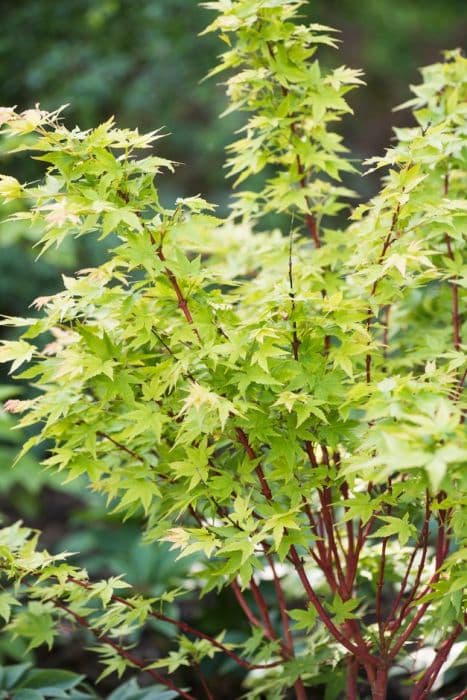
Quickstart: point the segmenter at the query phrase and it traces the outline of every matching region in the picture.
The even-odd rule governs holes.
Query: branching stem
[[[127,660],[130,664],[151,676],[154,680],[177,693],[185,700],[196,700],[193,696],[180,689],[172,682],[170,678],[164,676],[153,669],[146,668],[145,664],[105,634],[101,634],[98,630],[94,629],[86,619],[75,612],[61,600],[54,599],[53,602],[56,607],[61,609],[73,618],[82,627],[93,633],[97,640],[109,646],[115,650],[119,656]]]

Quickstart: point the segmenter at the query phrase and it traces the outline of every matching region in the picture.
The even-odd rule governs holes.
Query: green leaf
[[[293,626],[295,629],[299,630],[303,629],[309,632],[314,628],[317,618],[317,612],[315,608],[310,604],[306,610],[296,609],[290,610],[288,614],[295,623]]]
[[[35,689],[46,695],[53,697],[62,697],[55,691],[65,691],[73,689],[77,686],[84,680],[84,676],[66,670],[52,669],[32,669],[28,675],[27,679],[22,682],[22,688]]]
[[[417,533],[417,528],[409,522],[409,514],[405,512],[404,517],[400,518],[393,516],[378,516],[378,519],[388,523],[369,536],[371,537],[379,537],[377,538],[390,537],[397,534],[401,547],[405,545],[411,536],[415,536]]]
[[[14,596],[7,591],[0,592],[0,617],[7,623],[9,622],[11,614],[11,607],[21,605]]]
[[[23,637],[29,641],[28,647],[28,651],[45,644],[51,649],[55,634],[54,621],[49,609],[41,603],[33,601],[29,603],[27,609],[19,613],[10,625],[14,635]]]
[[[333,624],[340,625],[348,619],[354,619],[358,616],[353,611],[359,606],[361,601],[358,599],[353,598],[345,601],[344,602],[337,593],[329,606],[330,611],[333,613]]]

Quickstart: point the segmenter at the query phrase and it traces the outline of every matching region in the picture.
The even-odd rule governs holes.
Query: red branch
[[[201,684],[208,700],[215,700],[215,699],[211,692],[209,687],[205,676],[202,671],[201,667],[199,663],[195,662],[193,665],[198,675]]]
[[[435,658],[432,663],[425,672],[414,688],[410,696],[410,700],[421,700],[428,697],[428,694],[436,680],[443,665],[446,661],[449,653],[456,640],[463,630],[463,626],[459,622],[452,633],[443,643],[439,649],[437,649]]]
[[[230,584],[236,598],[240,606],[251,624],[262,629],[266,637],[271,641],[275,641],[275,636],[271,637],[268,631],[264,627],[260,620],[256,617],[247,603],[238,583],[234,580]]]
[[[310,508],[305,509],[311,524],[313,532],[317,538],[317,547],[321,564],[320,565],[333,592],[338,591],[338,586],[332,566],[332,558],[331,553],[326,550],[324,539],[324,509],[326,505],[323,500],[323,492],[321,488],[318,492],[322,508],[321,514],[317,514],[318,523],[314,518]],[[313,447],[310,441],[305,441],[305,450],[313,470],[319,467]]]
[[[125,452],[143,464],[145,464],[145,461],[143,457],[123,444],[114,439],[113,437],[106,433],[101,430],[96,431],[96,435],[105,439],[106,439],[116,446],[119,449]]]
[[[380,647],[381,651],[385,652],[385,645],[384,630],[382,612],[382,596],[384,583],[384,579],[386,556],[386,551],[389,537],[384,537],[382,543],[382,547],[380,565],[379,575],[376,594],[376,615],[379,633]]]
[[[449,543],[449,538],[445,528],[445,511],[440,511],[439,515],[440,521],[438,532],[436,551],[436,562],[437,570],[428,583],[426,587],[418,598],[414,599],[415,593],[418,588],[426,557],[427,543],[427,536],[423,544],[422,556],[415,583],[410,596],[401,610],[395,629],[398,630],[405,619],[407,613],[411,607],[416,607],[417,601],[425,597],[430,591],[435,583],[439,580],[440,574],[440,569],[448,553]],[[423,604],[397,640],[389,654],[389,658],[394,658],[405,643],[410,637],[430,605],[430,600]]]
[[[382,653],[385,654],[386,650],[386,643],[384,633],[385,628],[383,623],[382,606],[384,581],[386,558],[386,553],[389,537],[383,537],[382,542],[382,546],[378,580],[376,594],[376,615],[379,634],[380,648]],[[388,481],[388,493],[392,495],[392,478],[390,477]],[[390,515],[392,511],[392,506],[389,505],[386,510],[387,514]]]
[[[427,552],[429,533],[429,525],[431,513],[430,505],[431,501],[427,490],[426,495],[425,515],[419,539],[413,550],[403,579],[401,583],[400,589],[385,623],[385,630],[391,626],[394,630],[393,618],[402,600],[413,564],[416,554],[420,547],[423,547],[422,552],[421,559],[418,567],[415,581],[410,593],[401,611],[398,623],[395,623],[395,628],[399,627],[403,619],[405,611],[409,606],[416,594],[423,570]]]
[[[166,265],[165,272],[174,290],[177,297],[178,303],[187,321],[192,328],[193,332],[199,341],[202,342],[197,328],[194,326],[194,322],[185,297],[182,292],[176,277],[172,271]],[[161,246],[157,247],[157,255],[162,262],[166,262],[166,259]],[[155,241],[151,234],[151,240],[154,245]]]
[[[54,599],[53,601],[54,605],[73,617],[78,624],[92,632],[97,639],[115,650],[117,654],[142,671],[146,673],[159,683],[169,688],[186,700],[196,700],[193,696],[185,692],[179,688],[168,678],[159,673],[153,669],[148,669],[144,663],[135,657],[125,649],[119,645],[106,635],[100,633],[92,627],[87,620],[75,612],[60,600]]]
[[[351,597],[354,573],[349,573],[357,570],[358,559],[360,550],[354,550],[353,531],[348,534],[349,547],[347,555],[344,554],[348,568],[347,577],[343,572],[334,535],[334,515],[331,503],[331,492],[329,487],[318,491],[322,507],[322,515],[320,523],[327,534],[330,548],[326,550],[323,530],[323,540],[317,543],[320,559],[311,550],[311,554],[322,570],[333,593],[338,593],[342,600],[347,600]],[[344,624],[343,628],[349,639],[353,638],[358,648],[367,650],[367,646],[361,635],[358,623],[354,620],[349,620]],[[316,468],[318,464],[311,442],[307,441],[305,446],[312,468]],[[329,469],[330,466],[328,453],[325,446],[321,446],[325,463]],[[344,481],[343,488],[344,497],[348,496],[348,486]],[[338,467],[340,459],[338,453],[334,453],[334,460]],[[334,574],[333,565],[333,554],[337,572],[337,580]],[[369,674],[371,673],[367,662],[366,667]]]
[[[290,550],[290,557],[310,601],[317,611],[321,620],[325,625],[333,637],[339,642],[358,659],[373,665],[377,664],[377,659],[369,653],[367,648],[360,643],[356,646],[350,642],[347,638],[334,624],[318,598],[311,585],[304,569],[303,563],[298,554],[296,549],[293,545]]]
[[[205,640],[228,656],[240,666],[249,670],[263,668],[273,668],[282,662],[275,662],[268,664],[251,664],[240,657],[216,639],[198,630],[183,622],[167,616],[151,609],[148,613],[150,616],[160,621],[166,622],[176,627],[183,633],[192,635]],[[131,601],[116,595],[112,595],[111,600],[132,609],[136,607]],[[85,581],[69,577],[70,582],[88,590],[92,589],[92,585]]]
[[[378,669],[374,683],[372,683],[372,700],[386,700],[387,696],[387,686],[388,670],[386,666],[382,666]]]
[[[247,455],[252,461],[257,459],[257,457],[249,442],[247,435],[241,428],[237,427],[235,430],[240,443],[241,443],[244,448]],[[259,464],[254,468],[260,482],[262,492],[268,501],[272,500],[272,493],[266,480],[262,466]]]
[[[353,524],[352,520],[346,521],[346,526],[348,546],[347,561],[347,565],[349,565],[353,558],[355,554],[355,548],[354,533]],[[346,502],[349,498],[349,490],[347,482],[343,482],[341,486],[341,492],[343,497]],[[348,506],[344,508],[347,513],[348,510]],[[340,460],[336,459],[336,464],[338,464]]]
[[[363,641],[357,640],[357,645],[352,644],[342,632],[335,626],[313,589],[306,574],[302,561],[294,545],[290,547],[289,559],[292,563],[307,594],[310,601],[317,611],[320,618],[334,638],[359,659],[371,665],[376,663],[377,659],[371,655]],[[260,481],[263,494],[269,502],[272,500],[272,494],[260,465],[256,466],[256,472]],[[237,433],[241,442],[244,446],[248,456],[252,460],[257,460],[257,456],[241,429],[237,429]]]
[[[321,568],[333,593],[338,593],[342,600],[348,600],[352,594],[353,580],[352,571],[357,568],[359,553],[355,547],[353,528],[351,522],[347,523],[348,548],[346,553],[337,529],[336,532],[337,539],[343,553],[347,569],[344,573],[334,533],[334,511],[331,503],[332,495],[331,491],[328,487],[318,490],[321,506],[321,520],[329,542],[329,548],[326,552],[325,542],[321,542],[321,549],[317,548],[321,556]],[[355,639],[363,643],[357,623],[353,621],[349,621],[346,626],[353,635]],[[307,443],[305,447],[312,467],[318,464],[311,443]],[[326,447],[321,445],[325,464],[330,468],[329,457]],[[341,492],[344,498],[348,498],[348,484],[344,481],[341,487]],[[333,457],[337,468],[340,462],[340,455],[336,452]],[[336,567],[337,579],[334,573],[333,566],[333,559]]]
[[[354,657],[348,657],[347,662],[346,685],[346,700],[358,700],[358,688],[357,684],[358,676],[358,663]]]
[[[292,658],[294,655],[294,648],[292,636],[290,628],[285,597],[279,578],[277,574],[273,558],[270,554],[266,554],[270,566],[273,574],[273,579],[279,606],[280,613],[284,636],[285,644],[288,653]]]
[[[277,640],[277,636],[272,625],[267,604],[263,596],[259,587],[256,583],[253,577],[252,577],[249,583],[250,587],[252,593],[259,610],[264,626],[268,633],[269,638],[273,640]]]
[[[405,643],[409,640],[413,632],[424,615],[429,606],[429,601],[419,608],[419,610],[395,643],[394,647],[390,650],[389,657],[391,659],[395,658],[397,654]],[[432,582],[433,584],[437,579],[435,576]]]

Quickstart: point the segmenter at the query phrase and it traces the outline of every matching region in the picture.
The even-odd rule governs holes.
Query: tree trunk
[[[346,700],[358,700],[358,690],[357,686],[358,670],[359,667],[358,662],[354,657],[349,657],[347,663],[346,688]]]
[[[386,700],[387,696],[388,673],[388,669],[385,667],[381,667],[377,670],[375,682],[372,688],[372,700]]]
[[[307,700],[307,694],[305,688],[301,679],[300,679],[295,682],[294,687],[296,700]]]

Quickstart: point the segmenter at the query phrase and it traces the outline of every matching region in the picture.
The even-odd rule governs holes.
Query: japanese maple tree
[[[37,426],[22,452],[47,440],[46,466],[71,480],[85,473],[92,489],[105,495],[111,510],[125,517],[144,512],[146,542],[170,541],[182,556],[199,553],[199,568],[183,591],[167,591],[157,600],[134,594],[120,578],[91,582],[84,570],[37,547],[37,535],[18,523],[0,531],[0,559],[3,575],[0,611],[12,632],[29,639],[31,647],[53,643],[63,617],[93,632],[105,674],[136,667],[183,698],[193,698],[192,690],[180,686],[179,668],[223,653],[242,670],[247,698],[307,697],[307,686],[326,685],[326,697],[386,699],[389,673],[403,664],[413,700],[427,698],[464,627],[466,441],[462,410],[462,388],[465,380],[461,294],[464,287],[467,62],[458,51],[447,52],[443,62],[422,69],[422,83],[412,88],[413,127],[395,129],[396,144],[368,164],[384,171],[380,193],[353,209],[344,229],[333,224],[354,196],[341,177],[356,170],[335,127],[350,109],[345,94],[363,82],[361,72],[344,66],[325,71],[316,56],[320,45],[337,46],[336,35],[328,26],[300,24],[301,0],[221,0],[204,4],[217,15],[206,31],[218,32],[226,47],[211,75],[225,72],[229,109],[245,113],[244,126],[228,150],[227,172],[236,182],[231,216],[221,220],[201,197],[179,199],[168,209],[159,202],[157,180],[174,165],[148,150],[161,135],[116,128],[112,119],[90,131],[68,130],[59,111],[0,109],[4,135],[45,163],[43,181],[24,185],[8,175],[0,176],[0,195],[27,204],[13,216],[40,227],[42,251],[70,236],[113,236],[105,263],[63,278],[63,291],[34,301],[39,317],[4,321],[23,330],[18,340],[2,342],[0,358],[7,363],[36,389],[32,399],[8,401],[7,409],[21,415],[19,426]],[[214,638],[165,613],[165,603],[230,587],[252,635],[235,644],[224,629]],[[135,634],[151,617],[179,628],[178,643],[167,658],[142,659],[131,647]],[[264,230],[263,216],[281,215],[282,229]],[[273,607],[263,594],[264,577],[273,581],[276,597]],[[416,650],[424,647],[430,661],[419,667]],[[201,675],[204,697],[213,698],[208,679]]]

